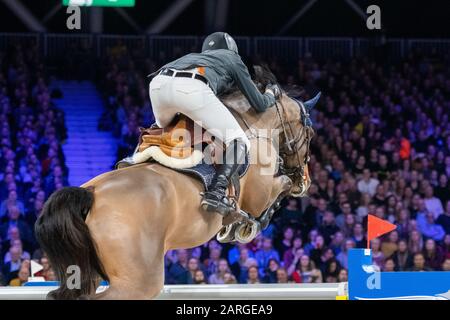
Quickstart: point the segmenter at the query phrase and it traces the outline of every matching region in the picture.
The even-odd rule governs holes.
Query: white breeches
[[[246,135],[232,114],[220,100],[216,96],[209,86],[199,80],[191,78],[174,77],[163,75],[156,75],[150,83],[150,97],[156,122],[158,126],[163,127],[168,126],[178,112],[185,115],[207,130],[211,134],[222,140],[227,146],[233,139],[240,139],[246,143],[248,150],[250,147],[250,143]]]

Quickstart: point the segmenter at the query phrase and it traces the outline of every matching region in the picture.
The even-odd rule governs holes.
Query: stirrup
[[[221,200],[206,199],[204,196],[205,196],[206,193],[200,193],[203,197],[203,198],[200,205],[205,211],[218,213],[223,216],[225,216],[232,212],[236,210],[233,206],[231,201],[225,196],[224,198],[226,198],[229,203],[229,204],[225,203]]]

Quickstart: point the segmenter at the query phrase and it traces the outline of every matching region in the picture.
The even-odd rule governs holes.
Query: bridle
[[[306,192],[307,187],[306,182],[308,178],[307,173],[307,166],[310,159],[310,144],[313,134],[312,124],[308,110],[300,100],[290,97],[293,100],[299,105],[301,116],[302,128],[296,136],[291,124],[294,120],[286,121],[286,114],[284,106],[280,100],[279,104],[276,100],[275,106],[281,125],[283,131],[284,141],[283,147],[280,147],[279,164],[279,171],[280,173],[289,177],[294,181],[299,181],[300,194]],[[292,167],[287,167],[285,162],[287,157],[295,154],[297,165]],[[307,149],[303,160],[300,159],[299,152],[305,145]]]
[[[313,134],[312,123],[310,117],[309,111],[301,101],[293,97],[289,97],[297,103],[300,109],[302,125],[302,128],[296,136],[290,122],[299,121],[295,119],[294,120],[286,121],[287,117],[283,103],[276,101],[275,106],[280,123],[283,130],[284,146],[279,148],[278,163],[278,175],[286,175],[293,181],[299,181],[300,194],[304,194],[307,190],[306,182],[308,178],[307,171],[307,166],[310,159],[310,144]],[[249,138],[258,138],[267,139],[273,141],[272,137],[262,135],[258,133],[255,133],[251,125],[247,122],[243,116],[232,109],[230,109],[244,124],[250,132]],[[286,167],[286,158],[295,154],[297,165],[293,167]],[[303,161],[298,154],[305,144],[307,148]]]

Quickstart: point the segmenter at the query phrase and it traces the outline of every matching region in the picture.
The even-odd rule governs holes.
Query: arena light
[[[84,6],[105,7],[134,7],[135,5],[135,0],[64,0],[62,1],[64,6]]]

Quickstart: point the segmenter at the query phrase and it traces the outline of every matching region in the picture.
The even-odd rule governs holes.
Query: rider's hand
[[[276,100],[279,100],[281,97],[281,90],[279,86],[275,84],[268,84],[266,87],[265,92],[267,92],[271,94],[275,97]]]

